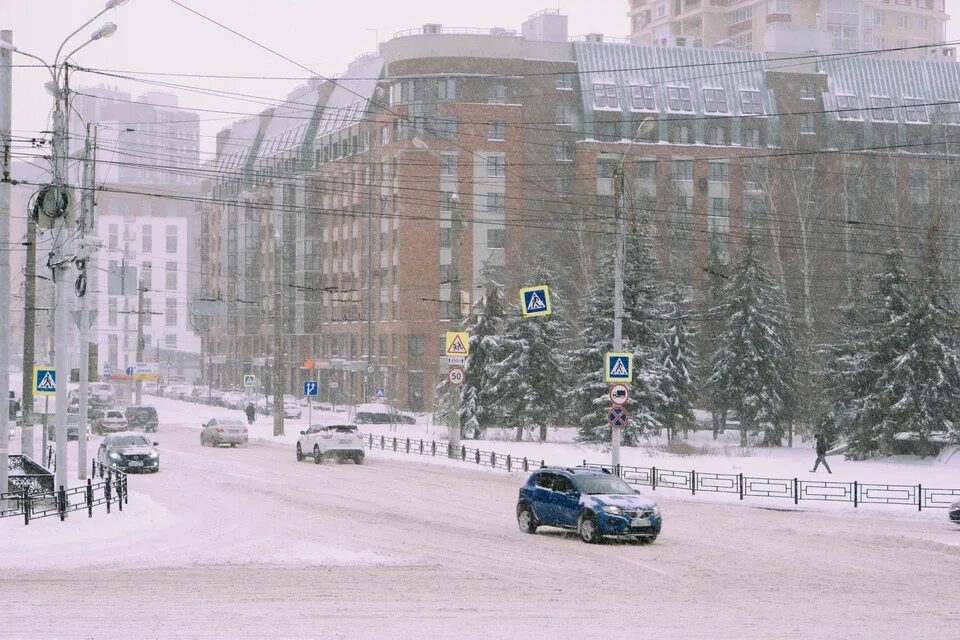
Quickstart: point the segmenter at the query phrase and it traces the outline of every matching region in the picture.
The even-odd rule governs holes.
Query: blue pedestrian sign
[[[606,352],[604,360],[604,381],[610,383],[628,383],[632,382],[632,354],[620,352]]]
[[[318,396],[318,392],[319,388],[318,382],[314,380],[309,380],[303,382],[303,393],[305,397],[314,397]]]
[[[608,413],[608,421],[611,427],[620,428],[624,427],[628,423],[629,416],[626,410],[623,407],[617,406],[611,408]]]
[[[103,368],[103,379],[109,381],[112,376],[112,369],[110,363],[104,363]]]
[[[379,388],[376,390],[375,397],[377,399],[383,399],[385,396],[383,388]]]
[[[45,396],[55,395],[56,391],[56,369],[48,365],[40,365],[34,367],[34,380],[35,382],[34,395]]]
[[[520,289],[521,299],[521,312],[523,317],[537,317],[550,315],[552,311],[548,285],[540,285]]]
[[[127,367],[125,370],[126,375],[129,376],[133,376],[134,372],[134,367],[130,366],[132,367]]]

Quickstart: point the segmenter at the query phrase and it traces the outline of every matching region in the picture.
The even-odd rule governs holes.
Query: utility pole
[[[33,367],[35,360],[34,352],[36,335],[35,329],[36,323],[36,223],[31,212],[27,211],[25,245],[26,243],[24,278],[24,313],[23,358],[21,385],[22,422],[21,433],[21,453],[34,459],[33,410],[34,406],[33,389]]]
[[[459,199],[455,192],[451,198],[452,209],[451,214],[451,301],[451,327],[455,330],[459,330],[462,321],[461,310],[461,288],[459,262],[461,222],[460,220]],[[457,458],[460,447],[460,386],[449,384],[451,412],[448,430],[448,457]]]
[[[95,200],[94,195],[96,171],[96,128],[88,122],[86,130],[83,176],[83,191],[81,205],[80,231],[81,235],[78,265],[81,271],[82,285],[77,292],[80,297],[79,339],[80,343],[79,390],[78,477],[81,481],[86,479],[88,403],[90,346],[89,339],[90,320],[88,291],[89,287],[89,266],[93,247],[87,234],[88,230],[92,232],[95,224]],[[95,238],[95,233],[89,235]]]
[[[283,271],[281,250],[283,245],[282,213],[278,212],[275,218],[274,275],[274,300],[273,336],[274,340],[273,385],[273,436],[284,436],[284,417],[282,367],[282,355],[283,351],[282,338],[282,291]]]
[[[136,357],[135,364],[143,362],[144,356],[144,294],[147,289],[145,285],[141,274],[138,285],[137,329]],[[142,399],[142,380],[138,376],[135,382],[135,405],[141,405]],[[160,365],[158,360],[158,376]]]
[[[624,163],[623,157],[615,170],[614,181],[616,208],[616,245],[615,268],[613,336],[613,352],[621,352],[623,348],[622,331],[624,271],[625,236],[624,199]],[[621,428],[611,425],[612,455],[612,465],[615,471],[619,469],[620,461]]]
[[[374,243],[373,228],[373,211],[374,207],[373,190],[373,176],[374,166],[372,160],[372,151],[368,151],[368,159],[366,179],[368,193],[367,204],[367,227],[366,231],[367,241],[367,280],[366,284],[367,292],[367,339],[366,394],[363,400],[366,403],[373,394],[373,374],[374,370],[373,361],[373,281],[373,247]]]
[[[0,327],[9,328],[10,286],[10,255],[11,187],[10,180],[12,108],[12,52],[8,47],[0,48],[0,157],[2,161],[0,172],[0,232],[0,302]],[[8,489],[9,454],[9,436],[8,407],[4,407],[0,414],[0,492],[6,493]],[[0,394],[4,399],[8,399],[10,386],[9,375],[9,333],[4,333],[0,338]],[[11,30],[2,30],[0,34],[0,39],[12,46],[13,35]]]

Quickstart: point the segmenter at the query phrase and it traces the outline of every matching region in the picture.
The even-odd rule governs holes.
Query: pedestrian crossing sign
[[[445,355],[449,357],[465,357],[469,355],[469,334],[465,332],[446,332],[445,343]]]
[[[34,368],[34,378],[35,384],[34,395],[43,396],[48,396],[55,395],[56,391],[56,371],[54,367],[47,365],[36,365]]]
[[[610,352],[605,353],[604,366],[605,382],[612,383],[627,383],[632,382],[632,353]]]
[[[545,285],[540,285],[521,289],[521,312],[523,317],[537,317],[550,315],[552,311],[549,287]]]

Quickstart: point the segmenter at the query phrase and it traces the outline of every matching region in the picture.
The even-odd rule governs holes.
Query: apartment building
[[[892,58],[913,59],[956,56],[954,47],[927,46],[945,42],[945,27],[948,17],[944,0],[629,0],[630,40],[636,44],[666,46],[709,47],[722,46],[742,50],[775,53],[804,53],[812,50],[824,54],[868,50],[891,49],[881,55]]]
[[[548,242],[562,257],[570,277],[560,284],[575,305],[601,252],[609,250],[616,209],[615,175],[624,166],[627,214],[647,216],[668,275],[702,292],[709,273],[730,264],[747,228],[763,231],[771,263],[795,304],[811,317],[812,330],[828,332],[833,312],[888,239],[882,230],[898,229],[899,239],[913,254],[932,223],[960,238],[960,211],[949,189],[960,182],[960,154],[951,134],[960,126],[960,69],[952,61],[824,60],[786,71],[764,54],[726,49],[652,47],[606,42],[601,36],[570,42],[564,16],[549,11],[533,17],[517,32],[502,29],[457,31],[433,24],[397,34],[375,53],[359,57],[339,79],[314,81],[292,93],[282,104],[221,132],[214,174],[204,190],[211,202],[203,212],[202,296],[221,305],[204,343],[214,384],[238,387],[245,372],[269,383],[275,353],[280,355],[286,392],[297,393],[303,380],[318,378],[324,400],[360,403],[379,388],[398,406],[418,410],[434,407],[444,332],[456,326],[452,289],[458,275],[463,302],[475,301],[488,274],[503,284],[509,301],[524,281],[536,248]]]

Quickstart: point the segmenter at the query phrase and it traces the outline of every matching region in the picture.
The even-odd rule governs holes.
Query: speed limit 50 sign
[[[464,369],[460,367],[454,367],[450,368],[448,372],[448,381],[452,384],[456,386],[460,385],[464,382],[465,374]]]

